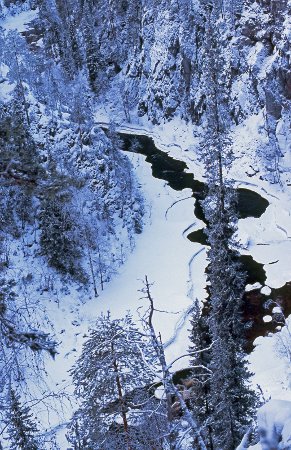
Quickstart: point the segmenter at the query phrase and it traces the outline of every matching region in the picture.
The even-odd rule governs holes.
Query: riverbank
[[[283,288],[291,279],[291,217],[289,209],[290,200],[290,189],[287,178],[282,177],[282,184],[272,184],[262,178],[259,171],[250,175],[249,169],[254,163],[250,158],[250,154],[244,150],[251,144],[251,139],[257,140],[257,123],[249,124],[245,125],[254,130],[249,129],[250,136],[243,142],[243,127],[235,145],[241,145],[240,155],[235,161],[231,176],[236,182],[236,187],[244,187],[260,194],[268,200],[270,204],[264,214],[259,218],[250,217],[239,220],[238,239],[241,245],[241,254],[252,257],[256,262],[261,264],[266,274],[265,287],[259,287],[266,294],[266,300],[271,289]],[[203,181],[203,169],[197,157],[195,150],[198,140],[192,136],[191,126],[176,120],[161,126],[146,125],[145,123],[135,124],[128,124],[121,121],[117,128],[118,132],[137,135],[145,135],[152,138],[157,148],[168,153],[172,157],[184,161],[188,167],[188,171],[194,174],[195,179]],[[259,338],[255,341],[255,348],[250,357],[251,369],[254,373],[253,383],[261,387],[266,397],[286,399],[291,397],[289,386],[289,361],[278,356],[278,344],[281,338],[280,332]],[[96,118],[105,125],[109,123],[108,116],[99,113]],[[266,321],[271,319],[266,313]],[[195,231],[197,227],[190,230]]]

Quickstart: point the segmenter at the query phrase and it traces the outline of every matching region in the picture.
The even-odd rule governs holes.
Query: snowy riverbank
[[[260,172],[250,178],[248,170],[252,163],[249,148],[252,144],[251,138],[243,142],[244,127],[238,133],[238,141],[241,145],[240,151],[241,155],[237,159],[230,176],[236,180],[237,187],[245,187],[258,193],[267,199],[270,204],[265,213],[259,218],[248,218],[239,220],[238,238],[242,246],[242,254],[250,255],[258,262],[262,264],[266,273],[266,285],[263,292],[267,293],[269,288],[279,288],[291,280],[291,236],[290,189],[287,180],[283,180],[282,185],[270,183],[260,178]],[[137,135],[145,135],[151,137],[158,149],[168,152],[172,157],[185,161],[188,166],[189,172],[193,173],[196,179],[203,180],[203,169],[199,163],[195,149],[197,142],[191,130],[191,126],[177,119],[164,125],[156,126],[146,123],[142,120],[139,124],[127,124],[120,114],[120,123],[117,127],[117,131]],[[278,355],[278,343],[281,338],[281,332],[277,334],[258,338],[255,349],[250,356],[251,369],[254,374],[253,381],[255,386],[259,385],[263,391],[266,398],[291,399],[290,381],[288,370],[288,361]],[[192,247],[192,256],[199,248],[202,252],[193,263],[191,273],[194,274],[193,287],[198,286],[198,292],[204,290],[201,281],[206,265],[204,248],[196,243],[197,249]],[[109,124],[109,117],[104,110],[100,110],[96,117],[97,122],[105,125]],[[254,142],[260,137],[254,131],[250,134]]]

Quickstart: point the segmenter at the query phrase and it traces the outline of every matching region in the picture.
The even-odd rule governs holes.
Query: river
[[[158,149],[155,145],[153,139],[147,136],[139,135],[134,135],[122,133],[120,136],[123,141],[125,151],[137,153],[146,156],[146,160],[151,166],[153,177],[166,181],[171,188],[177,191],[181,191],[188,188],[192,190],[192,195],[196,200],[193,213],[194,217],[206,223],[202,207],[201,202],[205,198],[206,188],[205,183],[195,179],[193,174],[189,173],[187,165],[184,161],[180,161],[170,156],[168,153]],[[273,306],[266,307],[266,300],[270,298],[280,302],[286,315],[291,314],[291,283],[287,283],[279,289],[271,289],[271,293],[267,295],[262,294],[259,288],[251,290],[245,293],[244,298],[244,319],[246,323],[246,346],[248,351],[252,351],[254,340],[259,336],[263,336],[270,332],[276,332],[278,324],[272,321],[266,323],[263,319],[266,315],[270,314]],[[264,214],[269,205],[268,200],[253,190],[244,188],[237,188],[237,210],[238,218],[241,219],[250,217],[259,218]],[[247,284],[252,284],[259,283],[264,286],[266,279],[266,274],[262,264],[257,262],[249,255],[241,255],[240,260],[242,266],[242,270],[246,272],[247,278]],[[189,233],[186,237],[192,242],[207,246],[207,237],[204,232],[205,228],[202,228]]]

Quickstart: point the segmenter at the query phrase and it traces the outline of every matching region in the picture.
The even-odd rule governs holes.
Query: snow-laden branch
[[[203,352],[211,350],[213,343],[211,343],[211,345],[203,349],[195,351],[196,352],[191,352],[181,355],[173,360],[167,367],[169,370],[174,364],[174,363],[181,359],[185,357],[189,357],[190,354],[191,356],[199,354]],[[195,368],[202,368],[209,372],[210,373],[212,373],[212,371],[205,366],[204,365],[200,365],[198,366],[193,366],[193,370]]]

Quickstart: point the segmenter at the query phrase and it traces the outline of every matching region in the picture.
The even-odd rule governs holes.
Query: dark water
[[[243,218],[252,217],[259,218],[266,210],[270,203],[264,198],[255,192],[248,189],[242,188],[237,189],[238,197],[238,208],[239,218]]]
[[[150,163],[152,168],[152,173],[155,178],[166,180],[171,188],[178,191],[188,188],[192,190],[193,196],[196,200],[195,212],[195,216],[205,222],[204,214],[201,206],[201,202],[205,197],[207,190],[206,184],[194,178],[194,174],[186,172],[188,166],[185,162],[177,160],[170,156],[167,153],[156,148],[152,139],[146,136],[135,136],[124,134],[120,135],[123,141],[125,150],[146,155],[146,161]],[[269,204],[267,200],[255,192],[244,188],[237,189],[238,199],[238,214],[240,218],[253,217],[260,217],[266,210]]]
[[[263,267],[263,264],[261,264],[255,261],[252,256],[248,255],[241,255],[240,257],[240,261],[242,265],[243,269],[246,273],[247,279],[246,278],[247,284],[252,284],[258,282],[264,285],[266,280],[266,273]]]
[[[123,141],[124,150],[142,154],[146,156],[146,161],[151,164],[152,173],[155,178],[165,180],[173,189],[178,191],[188,188],[192,190],[193,196],[196,200],[195,204],[194,213],[195,216],[206,223],[201,203],[205,197],[207,190],[205,183],[194,179],[194,174],[186,173],[187,167],[185,162],[177,160],[170,156],[166,153],[156,148],[152,139],[146,136],[135,136],[124,134],[120,135]],[[273,289],[270,295],[267,297],[258,290],[254,290],[245,294],[244,299],[244,309],[243,314],[247,325],[246,329],[247,349],[251,350],[254,339],[259,336],[265,335],[269,332],[274,332],[277,324],[272,322],[266,323],[263,322],[263,317],[271,312],[272,308],[266,309],[264,306],[268,298],[278,301],[284,309],[286,315],[291,313],[291,283],[287,283],[283,288],[277,290]],[[267,200],[255,192],[245,188],[237,188],[238,200],[238,214],[239,218],[253,217],[258,218],[265,212],[269,204]],[[251,284],[258,282],[264,285],[266,280],[266,274],[262,264],[255,261],[251,256],[241,255],[240,260],[243,269],[247,275],[247,283]],[[207,236],[202,228],[188,234],[187,238],[192,242],[199,243],[203,245],[207,245]]]
[[[207,236],[203,228],[202,228],[188,234],[187,237],[190,241],[195,243],[199,243],[202,245],[208,245]]]
[[[282,325],[282,321],[276,321],[275,317],[273,321],[265,323],[263,320],[263,316],[268,315],[272,315],[272,311],[273,307],[279,304],[284,312],[285,318],[291,314],[291,283],[289,282],[279,289],[272,289],[271,295],[267,296],[261,294],[260,290],[255,290],[245,293],[244,302],[245,306],[244,311],[244,317],[247,325],[246,330],[247,351],[252,351],[254,340],[259,336],[264,336],[270,333],[275,333],[277,325]],[[273,303],[268,300],[273,299]]]

